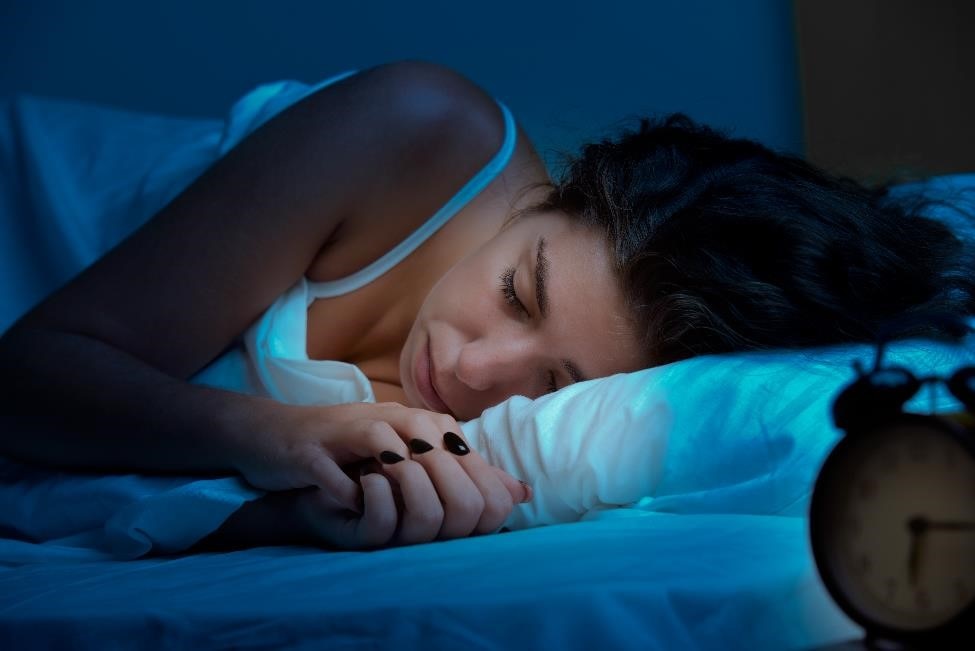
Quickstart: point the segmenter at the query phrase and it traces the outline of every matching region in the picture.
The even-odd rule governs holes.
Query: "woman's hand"
[[[316,486],[318,490],[302,491],[296,502],[298,516],[322,542],[343,547],[368,547],[409,544],[486,533],[499,529],[515,503],[531,499],[531,488],[496,467],[490,465],[461,438],[458,423],[450,416],[390,403],[355,403],[326,407],[285,407],[264,425],[266,433],[241,443],[235,465],[248,481],[259,488],[275,491]],[[346,471],[352,468],[373,470],[359,478],[361,488]]]

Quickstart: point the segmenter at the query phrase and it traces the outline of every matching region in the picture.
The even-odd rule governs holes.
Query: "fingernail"
[[[527,502],[533,500],[533,489],[530,485],[520,479],[519,481],[525,489],[526,495],[522,502]]]
[[[422,439],[414,438],[409,441],[408,445],[411,451],[416,454],[422,454],[433,449],[432,445]]]
[[[388,464],[394,464],[400,462],[404,460],[404,458],[397,454],[391,451],[383,451],[380,455],[380,459],[383,463]]]
[[[470,450],[466,443],[462,440],[458,434],[449,431],[444,434],[443,439],[449,451],[456,455],[461,456],[468,454]]]

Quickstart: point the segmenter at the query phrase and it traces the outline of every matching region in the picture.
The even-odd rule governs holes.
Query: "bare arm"
[[[500,119],[478,89],[455,74],[430,64],[407,62],[374,68],[329,86],[283,112],[252,134],[136,233],[25,316],[0,339],[0,454],[40,463],[79,468],[216,472],[233,469],[232,447],[239,438],[264,434],[292,408],[271,401],[189,384],[186,379],[214,358],[272,302],[302,275],[318,253],[340,243],[345,225],[382,217],[392,204],[408,230],[449,197],[495,152],[501,137]]]

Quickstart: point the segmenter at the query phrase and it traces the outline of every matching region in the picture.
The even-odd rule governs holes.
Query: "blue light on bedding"
[[[643,416],[657,399],[675,419],[646,422],[635,434],[659,435],[660,445],[645,445],[649,471],[632,482],[614,481],[593,464],[571,500],[558,490],[581,464],[527,466],[527,447],[498,433],[556,434],[563,417],[542,411],[570,393],[530,407],[513,402],[470,425],[470,436],[495,435],[492,459],[508,467],[539,470],[539,493],[550,490],[551,500],[517,513],[525,528],[504,534],[367,553],[326,552],[301,548],[263,548],[225,554],[180,555],[187,546],[213,529],[245,501],[260,495],[235,478],[70,476],[0,461],[0,648],[193,648],[654,649],[801,649],[857,636],[858,630],[830,602],[812,565],[803,510],[811,479],[836,434],[826,426],[830,392],[851,372],[843,355],[821,371],[830,384],[819,384],[800,357],[699,359],[650,373],[655,389],[629,382],[639,399],[605,417]],[[0,281],[0,329],[143,222],[252,128],[312,87],[284,82],[255,89],[222,120],[177,120],[58,101],[22,98],[0,104],[0,257],[6,261]],[[574,519],[583,521],[527,529],[527,525]],[[947,368],[962,358],[941,357],[938,368]],[[975,186],[975,175],[947,181]],[[596,401],[591,386],[573,388]],[[608,415],[612,402],[598,402]]]
[[[552,526],[496,535],[373,552],[326,553],[291,547],[131,561],[59,562],[8,566],[0,571],[0,648],[36,647],[86,649],[124,648],[373,649],[716,649],[800,649],[854,637],[858,631],[827,599],[810,561],[804,519],[765,516],[644,514],[630,517]]]

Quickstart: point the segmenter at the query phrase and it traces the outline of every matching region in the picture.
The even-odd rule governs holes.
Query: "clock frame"
[[[971,526],[975,517],[975,438],[971,429],[944,415],[897,413],[875,420],[871,426],[860,420],[830,452],[816,479],[810,509],[810,537],[814,558],[824,584],[837,605],[866,631],[867,640],[891,641],[919,648],[950,648],[957,640],[975,640],[975,531],[958,530],[958,525]],[[923,581],[917,576],[924,562],[937,564],[941,592],[927,593],[930,577]],[[939,507],[953,499],[962,503],[949,508],[965,512],[946,515]],[[946,516],[956,528],[949,531],[929,530],[931,522],[943,526]],[[945,577],[945,561],[957,563],[956,575]],[[951,558],[931,558],[936,551]],[[902,585],[907,574],[912,585]],[[904,565],[899,568],[897,558],[902,556]],[[960,488],[962,495],[952,495]]]

